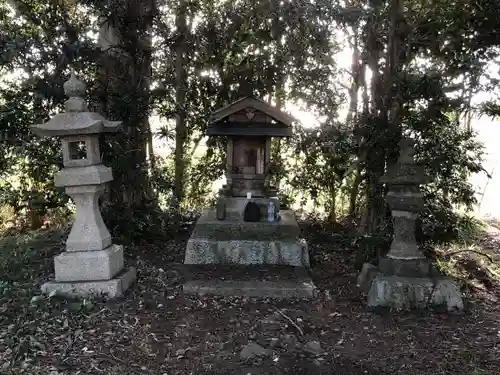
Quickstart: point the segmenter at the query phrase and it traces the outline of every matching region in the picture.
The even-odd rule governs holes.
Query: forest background
[[[452,241],[478,224],[470,214],[474,208],[494,206],[494,198],[481,199],[495,190],[495,184],[487,185],[488,177],[494,176],[495,153],[486,152],[475,130],[491,129],[483,138],[495,143],[494,119],[498,114],[499,10],[493,0],[463,1],[439,0],[399,1],[252,0],[207,2],[194,0],[16,1],[0,2],[0,157],[2,220],[3,228],[37,228],[49,222],[68,221],[72,208],[62,190],[53,186],[53,174],[62,166],[59,140],[36,138],[28,128],[61,111],[65,98],[62,86],[72,69],[87,83],[89,106],[112,120],[123,120],[124,131],[117,136],[102,138],[103,162],[113,167],[115,178],[102,202],[105,219],[113,234],[126,242],[172,234],[183,220],[192,220],[202,208],[214,202],[214,183],[220,183],[224,170],[224,140],[207,139],[204,134],[210,112],[251,93],[295,115],[302,123],[296,125],[291,142],[273,142],[274,180],[281,180],[282,201],[296,208],[300,214],[351,229],[366,239],[391,232],[384,197],[388,189],[379,179],[396,160],[401,135],[412,135],[417,141],[417,157],[434,181],[424,188],[426,210],[421,214],[420,240]],[[155,152],[162,143],[168,152]]]

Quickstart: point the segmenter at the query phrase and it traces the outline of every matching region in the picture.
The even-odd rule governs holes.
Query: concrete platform
[[[277,298],[281,299],[298,298],[314,298],[316,295],[316,288],[312,282],[270,281],[246,281],[224,280],[196,280],[186,282],[183,287],[184,292],[189,294],[206,295],[235,296],[241,296],[267,298]]]
[[[183,286],[184,292],[188,294],[231,296],[239,296],[286,299],[293,298],[314,298],[317,294],[317,290],[312,281],[307,270],[301,267],[262,265],[258,266],[231,266],[227,265],[189,266],[185,265],[183,272],[186,280]]]
[[[136,269],[132,267],[123,271],[114,278],[110,280],[92,281],[68,282],[58,282],[54,281],[43,284],[41,288],[43,293],[48,294],[54,292],[58,295],[66,297],[88,297],[92,295],[104,295],[110,298],[118,297],[124,294],[124,293],[136,279]]]
[[[306,267],[310,266],[307,243],[300,238],[300,230],[292,210],[280,210],[281,220],[277,222],[244,222],[237,213],[222,221],[216,219],[215,209],[204,209],[187,244],[184,264],[275,264]]]

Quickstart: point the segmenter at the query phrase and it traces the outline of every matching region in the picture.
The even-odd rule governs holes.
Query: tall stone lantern
[[[76,207],[75,218],[69,235],[66,242],[66,251],[54,258],[55,280],[42,285],[42,291],[46,293],[55,292],[59,294],[73,296],[87,296],[91,294],[107,294],[108,298],[121,295],[136,278],[135,268],[124,269],[123,246],[112,244],[112,238],[101,216],[98,199],[105,191],[105,184],[113,180],[112,170],[102,164],[99,146],[99,137],[101,133],[115,133],[120,129],[121,121],[108,121],[98,113],[90,112],[84,99],[86,87],[72,72],[71,78],[64,84],[65,95],[69,97],[65,104],[65,112],[58,114],[45,123],[32,126],[33,132],[40,136],[61,137],[64,168],[55,175],[55,186],[65,187],[65,191],[72,199]]]
[[[439,272],[425,256],[419,247],[415,237],[416,221],[419,214],[424,208],[424,201],[419,186],[431,181],[425,173],[423,165],[419,165],[414,159],[414,140],[410,138],[404,138],[399,142],[400,152],[397,163],[382,177],[381,182],[386,183],[390,189],[385,199],[391,210],[394,226],[394,236],[388,254],[380,259],[378,267],[365,263],[357,283],[368,292],[368,307],[389,307],[398,309],[409,308],[426,308],[432,305],[443,306],[449,311],[459,311],[463,309],[463,302],[460,291],[454,280],[443,276]]]

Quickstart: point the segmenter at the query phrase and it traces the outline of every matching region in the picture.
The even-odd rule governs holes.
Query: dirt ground
[[[29,271],[9,281],[0,282],[0,374],[145,374],[347,374],[351,375],[400,374],[500,374],[500,282],[475,280],[470,274],[466,289],[467,307],[464,315],[450,315],[424,311],[402,312],[369,312],[365,306],[364,297],[357,289],[353,250],[337,243],[327,236],[310,234],[308,240],[318,261],[312,272],[313,280],[321,292],[315,300],[280,301],[265,299],[187,296],[182,293],[182,260],[187,234],[183,233],[175,240],[158,245],[145,245],[127,249],[127,264],[138,267],[138,280],[123,298],[111,301],[97,300],[71,301],[39,296],[40,284],[51,278],[53,254],[61,250],[61,241],[57,236],[35,249],[34,254],[24,268]],[[241,349],[251,341],[271,350],[272,354],[246,362],[240,358]],[[321,349],[311,353],[303,350],[303,343],[318,341]],[[483,243],[493,251],[499,247],[493,234]]]

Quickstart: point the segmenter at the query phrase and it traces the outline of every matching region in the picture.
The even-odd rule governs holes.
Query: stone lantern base
[[[124,269],[123,252],[123,246],[112,245],[103,250],[93,251],[66,251],[54,258],[55,280],[42,285],[42,293],[49,293],[56,292],[56,294],[69,297],[87,297],[91,295],[105,295],[110,298],[121,296],[136,279],[136,272],[135,268]]]
[[[385,258],[380,261],[379,267],[366,263],[358,277],[358,285],[367,295],[367,303],[369,308],[386,307],[397,309],[422,309],[432,307],[445,309],[449,312],[461,312],[464,306],[460,289],[454,280],[443,276],[426,259],[416,259],[404,260]]]

